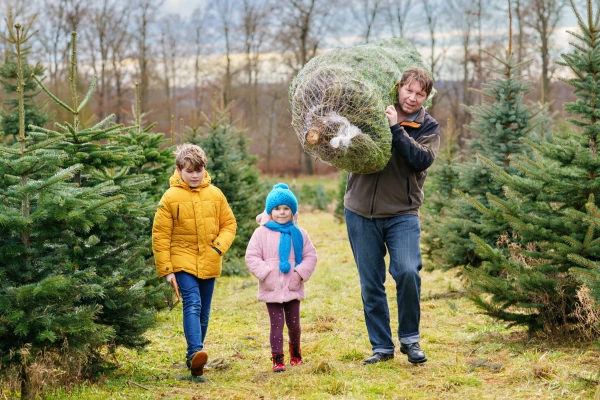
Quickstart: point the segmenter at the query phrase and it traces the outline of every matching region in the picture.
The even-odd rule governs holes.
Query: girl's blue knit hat
[[[272,210],[276,207],[280,205],[287,205],[291,210],[293,215],[297,214],[298,207],[298,203],[296,198],[293,193],[285,183],[279,183],[273,186],[273,190],[269,193],[266,199],[266,206],[265,210],[269,215]]]

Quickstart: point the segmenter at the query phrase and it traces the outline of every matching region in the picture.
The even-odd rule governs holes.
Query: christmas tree
[[[502,194],[502,185],[495,180],[479,158],[475,157],[471,160],[461,164],[455,163],[443,172],[448,175],[440,178],[440,206],[444,205],[442,214],[438,217],[431,215],[427,220],[428,243],[432,246],[426,251],[435,255],[443,267],[450,268],[467,265],[480,266],[481,260],[475,252],[475,245],[468,236],[474,233],[491,246],[504,234],[508,223],[496,220],[492,223],[483,220],[487,216],[481,214],[476,207],[464,199],[474,199],[487,206],[487,194],[498,196]],[[474,118],[468,127],[475,137],[469,142],[470,152],[486,157],[492,163],[507,173],[518,173],[511,161],[514,156],[522,153],[530,148],[518,139],[532,135],[544,118],[544,108],[536,104],[525,105],[523,99],[525,94],[531,90],[530,85],[517,74],[524,63],[516,63],[511,48],[509,38],[509,49],[506,57],[490,54],[502,68],[493,70],[499,77],[482,85],[482,90],[474,90],[490,100],[467,108]],[[448,190],[453,186],[461,196],[451,196]],[[452,157],[444,162],[451,162]]]
[[[0,220],[3,227],[0,231],[0,256],[4,262],[0,273],[0,353],[2,358],[0,368],[5,371],[12,366],[18,368],[21,382],[21,397],[25,399],[35,398],[35,389],[29,384],[32,361],[43,352],[86,352],[90,347],[97,348],[114,337],[114,328],[95,322],[102,310],[99,304],[105,294],[103,287],[96,283],[98,276],[94,268],[81,269],[74,257],[72,249],[76,244],[75,234],[80,235],[106,219],[106,213],[115,212],[120,199],[110,185],[81,187],[71,181],[82,170],[84,165],[76,164],[63,168],[62,164],[68,155],[56,146],[65,139],[61,134],[49,131],[32,132],[25,129],[25,103],[23,86],[24,82],[21,48],[32,36],[29,31],[33,20],[25,27],[14,23],[11,15],[7,20],[10,34],[1,37],[15,48],[17,68],[16,91],[18,95],[19,128],[17,141],[9,146],[0,146],[0,174],[7,184],[0,191]]]
[[[225,106],[214,101],[214,114],[211,119],[204,114],[205,124],[196,137],[190,139],[189,141],[202,147],[208,158],[208,169],[213,183],[223,192],[236,218],[237,224],[236,238],[232,246],[226,254],[227,261],[223,266],[223,275],[230,275],[245,274],[247,270],[243,259],[249,239],[257,226],[255,218],[265,207],[265,199],[269,189],[259,182],[259,173],[255,167],[256,157],[249,155],[247,148],[247,140],[240,129],[231,122],[231,104]]]
[[[74,243],[71,256],[79,265],[81,269],[92,269],[96,271],[96,283],[103,288],[105,295],[101,302],[102,307],[95,322],[111,327],[115,333],[111,343],[111,350],[120,345],[135,348],[144,347],[149,341],[142,335],[153,323],[154,310],[166,305],[164,298],[165,284],[160,283],[150,262],[151,236],[151,218],[157,207],[149,189],[154,179],[138,172],[146,161],[140,144],[121,139],[124,130],[135,131],[137,127],[124,128],[121,124],[112,124],[113,114],[91,127],[84,127],[78,116],[94,92],[96,79],[94,78],[84,99],[79,104],[77,85],[76,33],[72,33],[72,42],[70,79],[71,85],[71,106],[57,98],[38,80],[40,87],[59,105],[72,114],[73,123],[55,124],[56,132],[34,126],[35,131],[59,133],[65,139],[55,146],[68,154],[62,165],[84,165],[75,175],[75,183],[82,188],[102,186],[118,192],[120,200],[119,208],[105,215],[104,219],[80,234],[74,233]]]
[[[458,185],[458,174],[457,165],[461,158],[456,141],[457,133],[455,133],[453,117],[447,119],[446,130],[443,135],[445,139],[445,146],[441,148],[435,163],[429,169],[429,178],[426,183],[425,190],[425,196],[427,200],[424,205],[422,215],[422,244],[428,259],[439,265],[445,265],[443,243],[437,230],[442,223],[450,218],[447,214],[452,208],[452,202],[457,196],[454,190]]]
[[[521,174],[510,174],[488,158],[481,158],[504,188],[504,196],[488,195],[489,207],[472,199],[472,204],[479,208],[485,216],[509,224],[508,236],[513,240],[507,247],[501,243],[491,245],[477,235],[472,235],[479,254],[485,261],[480,268],[469,268],[465,270],[471,282],[470,296],[489,314],[514,324],[526,325],[531,331],[540,330],[551,332],[599,334],[597,305],[591,308],[585,298],[591,288],[597,296],[598,272],[596,266],[600,256],[600,240],[595,229],[596,223],[594,214],[600,189],[597,178],[597,172],[600,165],[597,155],[598,125],[600,85],[600,62],[595,55],[600,38],[599,13],[592,10],[592,3],[587,1],[587,20],[581,17],[572,2],[581,33],[569,32],[580,42],[572,44],[573,52],[562,55],[563,60],[560,64],[567,67],[574,73],[574,78],[564,80],[574,88],[577,101],[565,104],[565,110],[575,116],[567,119],[579,128],[577,132],[566,132],[553,138],[552,142],[542,144],[523,139],[535,152],[535,156],[521,156],[512,161]]]

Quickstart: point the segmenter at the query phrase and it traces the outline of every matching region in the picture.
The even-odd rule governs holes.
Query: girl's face
[[[202,182],[204,178],[204,167],[200,170],[194,170],[191,165],[187,165],[181,169],[177,167],[177,170],[181,176],[182,180],[192,188],[198,187]]]
[[[276,222],[280,224],[284,224],[293,220],[292,210],[286,205],[279,205],[272,209],[271,214],[271,218]]]

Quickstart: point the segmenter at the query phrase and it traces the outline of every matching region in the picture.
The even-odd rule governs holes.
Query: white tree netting
[[[289,90],[292,115],[292,125],[305,151],[322,161],[337,168],[352,172],[365,174],[377,172],[385,167],[391,155],[391,134],[385,112],[386,106],[397,103],[397,83],[406,69],[413,66],[426,68],[414,46],[403,39],[395,38],[346,48],[337,48],[311,59],[293,80]]]

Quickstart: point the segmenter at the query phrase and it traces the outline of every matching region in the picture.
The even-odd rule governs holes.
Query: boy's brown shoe
[[[204,351],[199,351],[194,354],[190,360],[188,360],[188,365],[190,369],[192,376],[199,376],[203,375],[204,371],[204,367],[208,360],[208,354]]]

